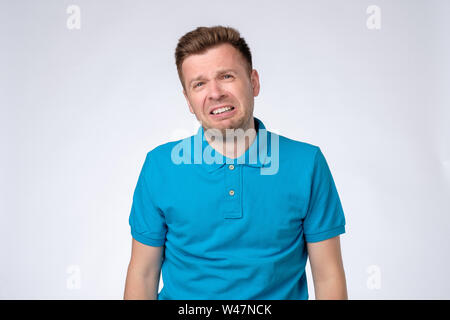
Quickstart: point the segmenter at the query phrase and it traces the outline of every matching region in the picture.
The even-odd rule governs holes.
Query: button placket
[[[238,165],[231,164],[226,166],[224,171],[225,177],[225,190],[224,195],[225,199],[223,209],[223,218],[242,218],[241,197],[240,191],[241,189],[241,180],[242,168]]]

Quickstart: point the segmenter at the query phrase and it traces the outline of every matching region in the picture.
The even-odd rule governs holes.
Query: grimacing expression
[[[249,128],[250,119],[253,119],[254,97],[258,95],[260,87],[258,74],[256,70],[252,70],[250,77],[249,75],[246,60],[239,51],[229,44],[220,44],[201,54],[190,55],[184,60],[181,67],[185,89],[183,93],[189,105],[190,112],[194,114],[205,130],[213,128],[221,130],[224,134],[225,129]]]

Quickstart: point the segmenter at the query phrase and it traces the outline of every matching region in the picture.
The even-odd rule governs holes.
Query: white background
[[[122,299],[132,240],[128,222],[134,188],[146,153],[157,145],[195,133],[198,126],[183,97],[175,66],[174,51],[179,37],[198,26],[227,25],[237,28],[251,47],[254,65],[260,75],[261,91],[255,102],[255,114],[271,131],[321,147],[332,172],[346,216],[346,233],[340,237],[350,299],[449,299],[450,225],[450,64],[448,1],[365,1],[361,0],[281,1],[129,1],[1,1],[0,12],[0,166],[0,299]],[[67,9],[71,4],[80,7],[81,29],[69,29]],[[381,11],[380,29],[369,29],[367,7],[375,4]],[[313,282],[308,264],[309,298],[314,299]]]

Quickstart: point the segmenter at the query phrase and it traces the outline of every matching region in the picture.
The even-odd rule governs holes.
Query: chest
[[[260,174],[259,169],[236,164],[233,169],[226,165],[213,172],[207,172],[200,170],[191,170],[179,172],[177,180],[167,181],[161,187],[164,194],[164,201],[159,205],[164,212],[168,229],[167,241],[176,241],[178,245],[200,247],[207,250],[223,248],[231,244],[264,249],[271,246],[278,248],[289,245],[295,239],[302,235],[302,222],[305,212],[305,200],[302,195],[302,185],[295,177],[279,175],[265,176]]]

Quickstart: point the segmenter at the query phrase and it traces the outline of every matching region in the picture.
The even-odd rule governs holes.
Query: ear
[[[185,90],[183,90],[183,95],[184,95],[189,107],[190,112],[193,114],[195,114],[193,109],[190,103]]]
[[[251,82],[253,90],[253,93],[254,97],[258,96],[260,89],[260,85],[258,72],[254,69],[253,68],[251,75]]]

